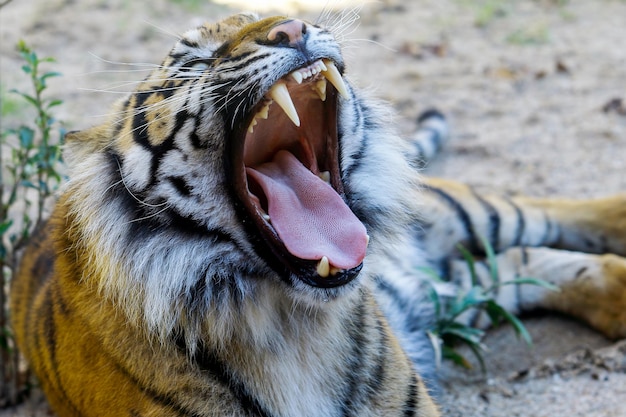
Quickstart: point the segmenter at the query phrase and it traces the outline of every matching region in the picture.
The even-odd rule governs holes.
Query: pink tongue
[[[365,255],[367,244],[367,237],[365,228],[331,186],[319,178],[305,167],[294,155],[287,151],[279,151],[274,157],[273,161],[254,168],[246,168],[247,173],[260,184],[268,200],[268,213],[274,228],[291,254],[301,259],[318,260],[325,256],[329,259],[330,265],[342,269],[354,268],[362,262]]]

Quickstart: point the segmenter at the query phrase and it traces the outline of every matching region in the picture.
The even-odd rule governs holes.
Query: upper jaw
[[[247,173],[250,168],[254,169],[270,161],[279,150],[288,150],[310,171],[330,184],[339,196],[343,197],[343,188],[340,174],[337,129],[337,104],[338,96],[348,99],[348,90],[335,64],[330,59],[320,59],[308,65],[292,70],[272,85],[249,114],[237,122],[231,142],[232,180],[237,198],[236,205],[239,209],[245,227],[255,243],[255,248],[274,269],[280,272],[283,278],[291,279],[295,277],[312,287],[331,288],[347,284],[359,274],[362,264],[348,268],[340,268],[333,266],[326,256],[316,259],[302,259],[289,252],[273,226],[260,188]]]

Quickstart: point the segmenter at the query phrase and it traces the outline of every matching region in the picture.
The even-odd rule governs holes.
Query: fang
[[[300,125],[300,120],[290,95],[285,83],[280,81],[271,88],[269,92],[269,96],[282,108],[285,113],[294,124],[299,127]]]
[[[323,278],[329,277],[328,276],[330,272],[330,266],[328,258],[324,255],[321,260],[319,262],[317,266],[317,273]]]

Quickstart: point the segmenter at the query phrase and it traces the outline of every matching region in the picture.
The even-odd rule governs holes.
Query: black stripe
[[[549,243],[549,238],[551,233],[554,226],[554,224],[547,213],[544,211],[543,213],[544,217],[545,227],[545,231],[538,245],[548,245]]]
[[[515,211],[517,219],[514,237],[512,244],[512,246],[519,246],[522,244],[522,240],[525,232],[526,222],[522,211],[518,205],[513,201],[507,198],[508,199],[504,199],[512,206]]]
[[[155,403],[175,413],[181,417],[201,417],[200,414],[195,413],[183,405],[172,396],[164,393],[161,393],[152,388],[145,385],[132,373],[112,356],[101,350],[101,354],[107,358],[109,362],[115,366],[116,370],[135,385],[147,396]],[[157,363],[155,366],[159,366]]]
[[[479,202],[487,214],[489,223],[488,227],[487,236],[486,236],[493,249],[497,252],[500,248],[500,239],[499,237],[501,221],[499,214],[492,204],[491,204],[479,195],[472,189],[472,194]]]
[[[229,61],[229,64],[234,62],[243,61],[237,65],[225,67],[220,69],[221,74],[226,74],[230,72],[235,72],[244,69],[254,62],[267,58],[267,57],[271,56],[270,52],[265,54],[257,55],[247,60],[241,61],[249,55],[249,54],[231,58]]]
[[[192,193],[192,189],[189,185],[186,180],[183,176],[170,176],[166,178],[173,186],[181,196],[185,197],[189,197]]]
[[[402,414],[406,417],[410,417],[415,416],[417,412],[418,396],[418,390],[417,386],[418,384],[417,377],[414,373],[411,376],[411,381],[408,388],[407,399],[403,408],[405,412]]]
[[[428,119],[435,118],[445,121],[445,117],[439,110],[431,108],[421,113],[418,118],[418,123],[421,124],[428,120]]]
[[[364,348],[366,343],[364,330],[365,324],[365,303],[362,301],[358,306],[353,315],[346,324],[349,326],[348,331],[352,344],[352,353],[349,357],[345,376],[347,384],[343,399],[341,402],[341,407],[340,416],[347,417],[356,415],[356,404],[362,402],[362,377],[368,373],[363,364]]]
[[[413,159],[412,157],[412,162],[414,162],[415,166],[419,168],[423,168],[426,162],[426,158],[424,150],[422,146],[419,141],[415,141],[414,140],[413,145],[416,150],[416,154],[415,155]]]
[[[379,343],[381,347],[374,361],[375,365],[371,373],[371,377],[368,385],[369,389],[369,394],[368,399],[372,397],[375,394],[379,393],[385,380],[386,369],[389,346],[389,340],[385,325],[380,317],[377,317],[376,329],[379,337]]]
[[[34,317],[38,318],[38,323],[42,324],[35,332],[35,352],[44,355],[47,351],[50,369],[42,368],[43,372],[39,372],[37,376],[51,389],[57,391],[57,395],[62,399],[64,405],[76,415],[81,415],[78,409],[66,392],[60,378],[56,353],[57,346],[56,339],[56,333],[55,310],[52,298],[52,282],[48,282],[48,284],[43,288],[44,296],[38,309],[34,310]],[[39,337],[39,330],[43,332],[45,347],[43,346]]]
[[[458,218],[466,231],[467,239],[470,252],[476,254],[480,254],[484,252],[478,242],[474,227],[471,221],[471,219],[468,213],[460,202],[450,195],[441,189],[425,183],[422,190],[433,192],[443,199],[456,213]]]
[[[191,48],[195,48],[199,47],[198,43],[196,41],[192,41],[186,38],[179,39],[181,40],[179,41],[184,45]]]
[[[253,397],[243,382],[239,381],[233,373],[228,369],[227,365],[220,361],[216,354],[206,349],[200,348],[193,358],[201,370],[209,373],[216,378],[218,382],[227,387],[248,415],[263,417],[271,417],[272,414],[264,408],[260,401]],[[184,341],[180,337],[176,342],[184,349]]]

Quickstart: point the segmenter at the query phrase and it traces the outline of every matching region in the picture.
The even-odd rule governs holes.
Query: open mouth
[[[348,98],[347,89],[338,70],[332,61],[324,59],[293,71],[277,81],[244,119],[238,123],[233,144],[234,178],[235,191],[249,216],[253,219],[254,227],[262,239],[260,253],[269,256],[280,269],[315,287],[330,288],[346,284],[356,277],[361,268],[368,242],[366,230],[344,201],[340,172],[337,130],[337,106],[338,94]]]

